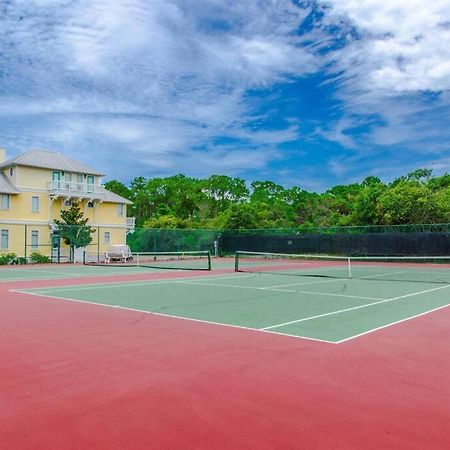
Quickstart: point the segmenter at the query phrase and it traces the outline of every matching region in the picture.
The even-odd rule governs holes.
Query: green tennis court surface
[[[79,301],[136,310],[179,318],[202,321],[336,343],[341,342],[396,323],[448,306],[450,297],[450,284],[360,279],[335,279],[304,276],[299,277],[268,273],[238,273],[221,276],[195,276],[188,278],[159,281],[146,281],[32,289],[27,289],[22,292],[65,300]]]
[[[44,266],[40,265],[32,266],[34,265],[0,267],[0,282],[28,280],[59,279],[95,276],[128,275],[142,273],[150,273],[165,272],[169,269],[162,267],[148,267],[111,265],[95,266],[76,264],[55,264]],[[212,258],[212,267],[216,269],[225,268],[231,268],[235,265],[231,258]],[[183,266],[178,269],[183,270]],[[197,269],[194,265],[193,270]],[[175,266],[174,270],[178,270]]]
[[[113,267],[109,268],[74,265],[58,265],[53,266],[41,266],[28,268],[27,266],[19,267],[14,267],[0,268],[0,282],[27,280],[35,280],[52,279],[71,278],[120,274],[132,274],[150,272],[153,270],[147,268],[135,267],[130,268],[128,267],[121,268]]]

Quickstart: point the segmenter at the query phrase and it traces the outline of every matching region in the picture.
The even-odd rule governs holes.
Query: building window
[[[71,187],[72,177],[71,173],[65,173],[65,189],[70,191]]]
[[[9,172],[11,177],[12,176],[13,176],[14,171],[12,167],[11,167]]]
[[[53,187],[53,189],[58,190],[62,189],[61,188],[61,173],[58,171],[54,171],[52,175]]]
[[[104,242],[105,244],[109,244],[110,242],[110,232],[104,232]]]
[[[82,191],[83,185],[83,175],[81,174],[77,174],[77,189],[78,191]]]
[[[9,210],[10,208],[10,195],[8,194],[1,194],[1,209],[4,210]]]
[[[32,212],[39,212],[39,197],[37,196],[33,196],[32,199]]]
[[[37,230],[32,230],[31,233],[31,248],[34,249],[38,249],[39,247],[39,231]]]
[[[87,192],[89,193],[93,193],[94,191],[94,176],[90,175],[88,175],[87,178]]]
[[[9,248],[9,230],[3,229],[1,231],[0,245],[1,249],[3,249],[4,250]]]
[[[64,202],[64,206],[69,207],[73,206],[72,205],[72,201],[70,200],[65,200]]]
[[[124,212],[125,208],[123,207],[126,205],[122,204],[118,204],[117,206],[118,216],[124,216]]]
[[[88,209],[89,208],[93,208],[94,207],[94,203],[93,201],[89,201],[87,204]]]

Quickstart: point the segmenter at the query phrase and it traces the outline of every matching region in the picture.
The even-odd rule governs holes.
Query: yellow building
[[[91,243],[86,250],[93,252],[104,252],[111,244],[125,244],[126,234],[134,229],[134,218],[127,217],[127,206],[130,201],[104,188],[101,184],[103,174],[61,153],[38,150],[33,150],[6,161],[6,151],[0,148],[0,254],[11,252],[27,257],[34,251],[56,259],[56,252],[67,258],[68,248],[61,242],[61,250],[57,249],[58,238],[54,219],[60,219],[61,211],[69,208],[74,201],[79,202],[85,217],[89,219],[88,224],[96,229]],[[83,248],[76,251],[76,258],[80,260]]]

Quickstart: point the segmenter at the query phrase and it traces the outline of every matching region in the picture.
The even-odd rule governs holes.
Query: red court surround
[[[105,278],[0,283],[0,449],[9,449],[317,449],[450,449],[450,308],[445,309],[336,345],[150,315],[142,313],[8,292],[11,288],[104,282]],[[113,281],[141,279],[145,277],[122,275]]]

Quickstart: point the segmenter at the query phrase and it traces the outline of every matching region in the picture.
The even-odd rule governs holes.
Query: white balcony
[[[133,232],[135,228],[135,217],[127,217],[126,220],[126,228],[127,232]]]
[[[48,189],[49,193],[58,197],[59,196],[74,198],[101,199],[105,196],[105,189],[103,186],[90,183],[73,182],[57,181],[49,181],[48,184]]]

